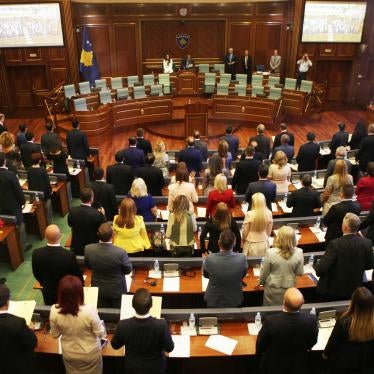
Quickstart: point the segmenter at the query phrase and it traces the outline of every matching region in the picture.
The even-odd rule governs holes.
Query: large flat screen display
[[[57,46],[64,46],[60,9],[59,3],[44,3],[42,4],[32,3],[30,4],[14,4],[0,5],[0,48],[11,47]]]
[[[343,2],[321,1],[306,1],[305,5],[302,38],[302,42],[336,42],[359,43],[361,42],[366,10],[367,2]]]

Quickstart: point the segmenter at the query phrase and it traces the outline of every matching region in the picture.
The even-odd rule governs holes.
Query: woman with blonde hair
[[[262,268],[260,273],[259,284],[264,286],[263,305],[267,306],[274,305],[282,305],[284,294],[288,288],[294,287],[296,283],[296,276],[304,275],[304,259],[302,249],[296,247],[297,243],[295,230],[289,226],[283,226],[278,231],[274,243],[274,247],[267,250]]]
[[[157,208],[153,199],[152,195],[148,194],[147,187],[143,179],[141,178],[137,178],[133,181],[128,197],[133,199],[136,205],[138,215],[142,216],[145,222],[150,222],[154,221],[157,216]]]
[[[192,255],[194,250],[194,241],[195,243],[194,233],[197,229],[196,220],[194,214],[189,211],[189,202],[186,196],[182,195],[178,195],[174,200],[172,206],[172,210],[168,220],[166,234],[166,238],[170,238],[170,248],[173,256],[180,257],[187,257]]]
[[[236,242],[234,250],[236,252],[240,252],[241,241],[241,237],[240,233],[239,228],[236,221],[232,216],[229,208],[226,203],[220,202],[216,205],[216,209],[213,217],[207,219],[206,224],[203,226],[200,238],[200,246],[202,253],[206,252],[213,253],[219,252],[218,240],[219,240],[220,233],[226,229],[230,229],[234,234],[236,238]],[[206,249],[205,239],[209,236],[208,248]]]
[[[213,216],[215,212],[216,206],[219,202],[223,202],[227,204],[229,208],[234,208],[236,203],[235,197],[232,189],[228,189],[227,182],[227,177],[221,173],[216,176],[214,180],[214,189],[209,192],[207,201],[206,212],[206,218]]]
[[[151,244],[149,240],[144,222],[142,216],[136,215],[137,211],[136,205],[133,199],[129,198],[124,198],[121,203],[119,210],[119,214],[114,217],[113,224],[114,237],[113,244],[125,250],[130,255],[143,255],[143,251],[150,248]]]
[[[288,165],[288,160],[286,154],[282,151],[277,151],[274,156],[273,163],[270,165],[269,170],[268,178],[273,181],[276,185],[276,193],[284,193],[288,192],[289,181],[291,176],[291,168],[289,164]]]
[[[267,207],[265,198],[262,193],[255,193],[252,198],[251,210],[247,212],[244,219],[242,236],[243,240],[243,253],[247,256],[264,256],[266,251],[269,247],[269,237],[271,233],[273,223],[272,212]]]
[[[218,154],[221,158],[223,162],[224,168],[228,169],[229,170],[231,169],[232,157],[231,152],[229,152],[229,145],[227,141],[225,140],[220,140],[218,144]]]
[[[155,159],[154,166],[160,168],[162,171],[164,178],[169,176],[169,172],[169,157],[167,153],[166,152],[166,148],[165,144],[162,140],[158,140],[154,146],[154,153]]]
[[[328,360],[331,374],[345,374],[349,373],[356,374],[360,373],[365,374],[373,373],[374,363],[374,296],[366,287],[359,287],[354,292],[348,310],[338,318],[325,349],[323,357]]]
[[[322,215],[326,215],[329,210],[331,206],[341,201],[340,193],[342,188],[344,184],[349,184],[353,185],[353,180],[352,175],[348,174],[348,170],[347,165],[343,159],[338,159],[335,165],[334,171],[332,175],[328,177],[325,189],[322,195],[323,211]]]
[[[20,168],[21,164],[21,157],[18,149],[15,145],[15,138],[13,134],[6,131],[0,134],[0,151],[5,154],[6,161],[6,165],[8,169],[16,173],[18,168]]]

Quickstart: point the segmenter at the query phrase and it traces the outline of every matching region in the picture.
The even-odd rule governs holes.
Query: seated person
[[[234,208],[236,203],[235,197],[232,189],[228,189],[227,184],[227,177],[223,174],[218,174],[215,178],[214,185],[214,189],[208,193],[208,197],[206,211],[206,218],[210,217],[214,215],[216,206],[219,202],[223,202],[227,204],[229,208]]]
[[[192,69],[194,66],[194,61],[192,59],[190,54],[187,54],[186,58],[182,59],[181,65],[181,69],[184,70]]]

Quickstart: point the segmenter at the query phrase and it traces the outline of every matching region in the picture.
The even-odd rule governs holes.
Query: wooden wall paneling
[[[291,44],[288,48],[290,49],[290,54],[288,63],[287,76],[291,77],[295,76],[297,56],[300,39],[300,34],[302,26],[302,15],[304,7],[304,0],[294,0],[293,5],[293,10],[292,33],[292,39]]]
[[[23,59],[22,53],[22,49],[18,48],[9,48],[3,50],[4,52],[4,62],[5,64],[22,63]]]
[[[253,62],[254,66],[259,65],[263,65],[268,66],[270,58],[273,53],[274,49],[280,50],[281,44],[281,40],[282,24],[273,22],[256,22],[255,27],[255,50]]]
[[[5,65],[3,61],[4,59],[4,54],[0,52],[0,109],[3,111],[7,111],[11,109],[11,105],[12,103],[10,99],[10,96],[8,88],[8,83]]]
[[[114,34],[114,52],[116,52],[112,54],[116,56],[115,75],[120,76],[136,75],[138,70],[137,67],[137,53],[138,51],[136,47],[136,27],[135,23],[130,23],[124,24],[113,24]]]
[[[357,46],[356,44],[355,44],[340,43],[336,45],[336,56],[339,57],[350,57],[354,58],[356,54]]]
[[[31,63],[38,63],[45,62],[45,49],[39,48],[22,48],[24,62]]]
[[[48,59],[50,63],[53,62],[65,62],[65,48],[63,47],[55,47],[51,48],[48,48],[47,53],[48,51]]]
[[[251,40],[252,33],[251,32],[252,25],[251,22],[230,22],[230,29],[229,36],[230,40],[229,44],[234,50],[236,55],[240,58],[244,55],[244,50],[248,49],[251,56],[253,56],[254,49]],[[236,70],[236,71],[241,72],[242,67],[240,63]]]
[[[66,67],[50,67],[49,72],[49,78],[51,83],[51,87],[55,87],[63,82],[68,82],[68,71]]]
[[[319,46],[319,56],[324,57],[329,57],[336,56],[336,44],[334,43],[320,43]]]
[[[269,16],[282,15],[286,13],[286,8],[288,4],[285,2],[264,2],[260,3],[256,3],[255,6],[256,11],[256,15],[263,16]]]
[[[11,66],[7,68],[8,81],[12,82],[12,89],[10,93],[14,107],[18,109],[31,108],[34,102],[33,99],[33,93],[32,95],[33,86],[30,74],[29,67],[19,66]]]

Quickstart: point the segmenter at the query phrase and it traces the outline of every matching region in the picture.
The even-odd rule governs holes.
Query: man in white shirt
[[[298,69],[297,78],[297,82],[296,87],[300,89],[301,81],[306,79],[307,73],[309,69],[312,65],[312,63],[309,58],[308,56],[309,55],[305,53],[301,59],[297,61]]]

